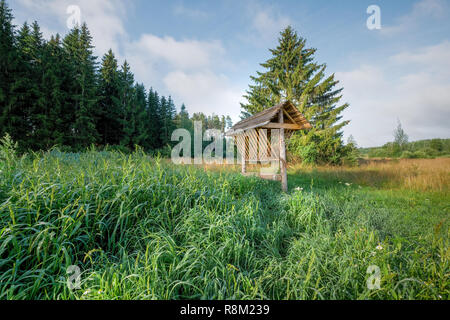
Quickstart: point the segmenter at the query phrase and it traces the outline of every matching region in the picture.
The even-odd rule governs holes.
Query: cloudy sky
[[[55,33],[66,34],[68,22],[74,16],[73,5],[80,9],[81,21],[86,21],[93,35],[97,54],[100,58],[109,48],[113,49],[121,62],[126,58],[131,65],[137,80],[165,95],[172,95],[177,105],[186,104],[189,112],[228,114],[237,122],[240,114],[239,103],[249,83],[249,77],[262,68],[258,65],[270,56],[268,50],[276,45],[278,34],[284,26],[291,25],[307,40],[308,45],[317,49],[316,62],[328,64],[327,73],[334,73],[344,88],[343,101],[352,104],[343,117],[353,122],[345,129],[346,138],[352,133],[360,146],[377,146],[392,140],[392,133],[399,118],[411,140],[440,137],[450,139],[450,0],[294,0],[290,1],[234,0],[172,1],[160,0],[9,0],[17,25],[38,20],[45,37]],[[369,17],[367,8],[375,3],[381,10],[381,29],[369,30],[366,22]]]

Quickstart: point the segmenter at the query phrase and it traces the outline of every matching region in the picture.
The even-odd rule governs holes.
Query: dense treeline
[[[0,0],[0,137],[8,132],[23,150],[46,150],[56,145],[74,150],[80,150],[92,145],[103,146],[110,145],[130,149],[138,145],[148,151],[159,150],[171,145],[171,133],[176,128],[192,129],[194,120],[202,121],[205,128],[224,129],[232,124],[230,118],[196,114],[191,118],[183,104],[179,114],[171,97],[160,96],[153,88],[147,91],[143,84],[136,83],[130,66],[126,61],[120,66],[112,50],[105,54],[99,62],[93,51],[92,37],[86,24],[74,27],[64,38],[57,34],[48,41],[44,39],[37,21],[30,25],[26,23],[18,29],[12,24],[13,16],[5,0]]]
[[[428,140],[424,140],[409,142],[401,148],[394,142],[390,142],[381,147],[369,148],[360,149],[362,155],[372,158],[395,158],[418,159],[442,157],[450,157],[450,139],[430,139]]]
[[[399,119],[397,127],[394,132],[394,141],[387,143],[381,147],[371,148],[364,148],[360,149],[361,155],[372,158],[388,158],[421,159],[441,157],[450,157],[450,139],[433,139],[409,142],[409,137],[403,129]]]

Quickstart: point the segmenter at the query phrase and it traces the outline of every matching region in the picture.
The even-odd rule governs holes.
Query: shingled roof
[[[236,135],[242,133],[242,131],[265,127],[271,123],[278,123],[278,115],[280,110],[284,109],[288,116],[287,121],[293,122],[294,125],[298,125],[298,127],[291,130],[298,130],[311,129],[312,127],[310,123],[306,119],[290,101],[286,101],[276,106],[272,107],[239,122],[228,131],[225,135],[231,136]]]

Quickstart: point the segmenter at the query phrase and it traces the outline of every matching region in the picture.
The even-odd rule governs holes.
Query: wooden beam
[[[287,171],[286,153],[285,138],[285,130],[283,125],[284,123],[284,115],[283,110],[280,110],[279,115],[279,123],[283,126],[280,130],[280,157],[281,179],[282,189],[284,192],[288,192]]]
[[[293,123],[295,124],[296,122],[283,107],[282,109],[283,111],[285,116],[287,116],[292,122]]]
[[[242,165],[242,174],[245,175],[247,173],[246,168],[246,150],[247,148],[245,139],[244,137],[244,142],[243,151],[241,156],[242,158],[241,157]]]
[[[269,123],[265,125],[261,128],[270,129],[282,129],[297,130],[301,130],[302,128],[301,126],[296,124],[280,123]],[[282,111],[281,112],[282,114]]]

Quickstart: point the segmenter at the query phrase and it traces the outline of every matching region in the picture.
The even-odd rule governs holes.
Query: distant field
[[[53,151],[18,158],[11,154],[0,163],[0,299],[448,299],[450,290],[449,247],[449,174],[450,159],[420,160],[369,164],[356,168],[311,168],[291,167],[289,174],[290,194],[281,194],[279,183],[241,177],[234,168],[202,167],[177,167],[139,152],[129,156],[113,152],[88,152],[80,154],[70,154]],[[82,273],[80,287],[70,290],[67,284],[69,266],[78,266]],[[379,289],[370,290],[367,285],[369,265],[379,267],[381,280]]]
[[[450,158],[439,158],[437,159],[420,159],[366,160],[360,161],[360,166],[356,167],[322,167],[312,170],[307,170],[308,173],[314,172],[321,176],[330,178],[347,180],[346,181],[366,186],[385,189],[403,189],[420,191],[441,192],[450,192]],[[300,169],[299,172],[305,171]]]
[[[388,143],[382,147],[366,148],[360,148],[359,152],[361,156],[369,158],[393,158],[416,159],[450,158],[450,139],[432,139],[430,140],[421,140],[407,143],[407,145],[399,149],[392,143]]]

